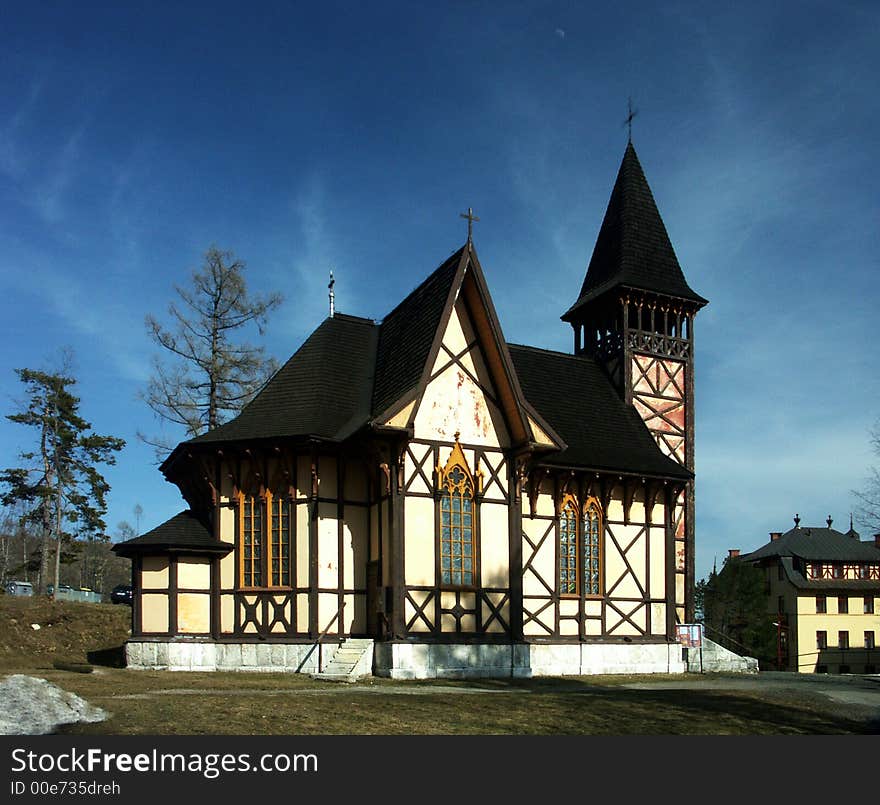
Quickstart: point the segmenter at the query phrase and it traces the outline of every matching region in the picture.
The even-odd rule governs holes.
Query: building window
[[[559,567],[558,580],[559,592],[564,595],[577,595],[598,596],[601,591],[601,546],[602,524],[598,502],[593,498],[589,499],[581,510],[574,496],[569,494],[564,498],[559,517]]]
[[[848,596],[838,596],[838,614],[848,614]]]
[[[275,496],[266,492],[265,499],[251,495],[241,497],[239,509],[239,579],[241,588],[290,587],[290,503],[281,495]]]
[[[818,650],[823,650],[827,648],[827,631],[816,631],[816,644]]]
[[[476,582],[475,492],[479,491],[465,459],[457,438],[446,467],[437,469],[439,492],[440,531],[440,584],[455,586],[474,586]]]
[[[838,649],[849,649],[849,635],[848,631],[838,631]]]
[[[834,564],[832,568],[832,577],[836,579],[843,578],[843,565]]]
[[[874,614],[874,600],[873,596],[865,596],[864,601],[863,610],[864,614]]]
[[[784,570],[781,561],[777,565],[777,580],[782,581],[784,578]]]
[[[816,614],[823,614],[827,612],[826,596],[822,595],[818,595],[816,598]]]
[[[263,540],[262,517],[262,501],[249,496],[242,502],[241,529],[241,587],[262,587],[262,556]]]
[[[782,614],[785,610],[785,605],[784,596],[778,596],[777,605],[777,612]]]
[[[270,586],[290,586],[290,506],[288,501],[279,496],[272,499],[270,505],[271,516],[270,563]]]
[[[873,631],[864,631],[864,648],[869,649],[875,649],[875,635]]]

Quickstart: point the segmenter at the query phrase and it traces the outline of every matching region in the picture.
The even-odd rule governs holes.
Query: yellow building
[[[826,527],[802,527],[796,516],[795,527],[786,533],[772,532],[770,542],[741,559],[761,567],[766,575],[768,610],[778,625],[780,669],[800,672],[877,674],[880,666],[880,650],[876,647],[880,636],[880,534],[871,542],[861,541],[859,535],[852,527],[845,534],[833,529],[830,517]]]
[[[347,660],[392,677],[684,671],[674,627],[693,618],[694,557],[693,438],[693,320],[706,301],[690,289],[680,268],[632,144],[625,153],[583,285],[563,317],[575,331],[573,355],[506,343],[471,237],[379,322],[336,313],[325,320],[237,418],[176,447],[160,469],[179,488],[190,508],[149,532],[114,549],[133,560],[134,600],[129,664],[136,667],[316,670]],[[559,287],[551,265],[539,266],[550,287]]]

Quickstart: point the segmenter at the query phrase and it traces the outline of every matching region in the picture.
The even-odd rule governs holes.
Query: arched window
[[[475,482],[457,440],[445,468],[437,467],[440,523],[440,582],[445,585],[460,586],[472,586],[476,583]]]
[[[285,495],[266,492],[264,497],[257,495],[241,495],[239,509],[239,580],[242,588],[290,587],[290,504]]]
[[[600,595],[600,571],[601,517],[598,504],[594,499],[590,499],[586,505],[582,522],[583,565],[584,569],[584,594],[589,595]]]
[[[561,595],[578,595],[595,596],[601,594],[601,539],[602,531],[601,514],[598,502],[591,497],[581,509],[573,495],[569,494],[564,498],[559,511],[559,545],[558,590]]]

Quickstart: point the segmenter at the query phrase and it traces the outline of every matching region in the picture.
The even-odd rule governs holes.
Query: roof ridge
[[[394,308],[385,315],[382,319],[377,322],[381,325],[386,321],[395,313],[442,269],[448,265],[454,257],[460,257],[461,252],[467,248],[467,243],[452,253],[435,268],[404,297],[400,301]]]
[[[524,350],[568,358],[579,361],[587,361],[592,359],[585,355],[577,355],[567,352],[529,345],[507,342],[508,348]]]
[[[354,323],[361,323],[373,326],[378,326],[375,320],[368,317],[358,316],[351,314],[343,313],[336,311],[332,317],[328,316],[326,320],[331,318],[336,319],[340,319]]]

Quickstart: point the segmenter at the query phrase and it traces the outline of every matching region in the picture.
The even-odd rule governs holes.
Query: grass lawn
[[[726,691],[708,687],[686,690],[629,688],[629,684],[663,677],[575,677],[508,680],[409,682],[374,679],[353,686],[321,682],[296,674],[145,672],[116,667],[127,632],[128,607],[61,602],[17,600],[0,595],[0,674],[23,673],[40,677],[82,697],[111,714],[105,722],[61,727],[64,734],[165,735],[407,734],[624,735],[720,735],[855,734],[866,731],[865,723],[848,720],[826,704],[821,707],[795,693]],[[62,670],[68,663],[90,661],[92,673]]]

